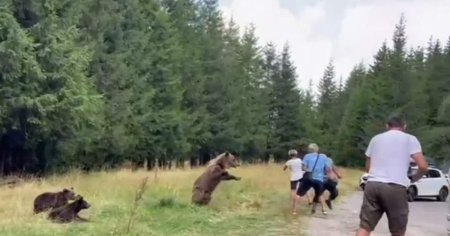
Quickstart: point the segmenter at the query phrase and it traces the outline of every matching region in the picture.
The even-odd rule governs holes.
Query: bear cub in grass
[[[204,173],[198,177],[194,183],[193,190],[192,199],[192,203],[199,205],[207,205],[211,200],[212,194],[221,181],[234,180],[240,180],[241,178],[229,174],[226,170],[230,168],[235,168],[241,165],[237,157],[227,152],[225,152],[210,161]]]
[[[57,208],[63,206],[69,202],[69,200],[74,200],[76,196],[76,195],[72,188],[66,189],[66,188],[59,192],[46,192],[39,195],[35,198],[34,203],[34,213],[37,214],[41,212],[43,212],[53,208]]]
[[[90,204],[83,199],[83,197],[78,195],[74,201],[70,203],[60,207],[52,209],[47,217],[51,220],[56,223],[67,223],[75,221],[86,221],[88,220],[84,219],[77,215],[81,210],[90,208]]]

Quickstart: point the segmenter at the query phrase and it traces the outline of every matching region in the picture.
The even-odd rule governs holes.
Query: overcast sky
[[[280,49],[286,41],[290,44],[293,59],[297,68],[298,80],[301,87],[306,88],[311,78],[316,86],[325,68],[331,58],[333,59],[337,74],[337,81],[341,75],[345,80],[355,64],[362,61],[367,64],[371,62],[373,56],[385,40],[390,44],[395,25],[403,12],[406,18],[408,42],[408,47],[425,46],[431,37],[446,42],[450,34],[450,0],[218,0],[225,18],[232,16],[236,23],[243,28],[253,22],[256,28],[256,33],[261,45],[271,41],[277,44]]]

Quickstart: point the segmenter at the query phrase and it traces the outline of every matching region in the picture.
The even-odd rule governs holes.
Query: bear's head
[[[76,206],[76,209],[80,210],[85,209],[87,209],[91,207],[91,206],[87,201],[86,202],[82,196],[78,195],[75,199],[75,201],[73,202]]]
[[[66,188],[65,187],[62,191],[62,193],[65,199],[70,200],[75,200],[76,196],[75,192],[73,191],[73,187],[72,187],[68,189]]]
[[[219,155],[219,156],[214,159],[216,160],[212,162],[219,165],[226,169],[231,168],[235,168],[239,166],[240,166],[240,162],[237,156],[236,154],[236,156],[228,152],[226,152]]]

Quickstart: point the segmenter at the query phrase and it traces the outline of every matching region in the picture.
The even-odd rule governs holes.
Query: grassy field
[[[190,204],[192,182],[205,169],[160,171],[156,180],[154,172],[124,170],[113,172],[101,172],[89,174],[74,172],[61,177],[54,177],[38,182],[25,182],[13,188],[0,187],[0,236],[71,235],[83,236],[124,235],[190,235],[300,235],[301,227],[306,227],[308,211],[306,205],[302,204],[299,216],[290,215],[289,194],[289,172],[282,172],[282,166],[272,164],[256,166],[244,166],[229,172],[242,177],[241,181],[222,182],[214,194],[210,207],[197,207]],[[89,209],[79,214],[91,222],[60,225],[51,223],[46,218],[46,214],[33,215],[32,204],[35,197],[44,191],[56,191],[69,186],[74,186],[75,192],[82,195],[93,206]],[[355,189],[360,173],[355,170],[343,170],[344,177],[339,186],[343,195]],[[148,182],[133,219],[130,232],[126,233],[132,207],[137,190],[145,177],[148,177]]]

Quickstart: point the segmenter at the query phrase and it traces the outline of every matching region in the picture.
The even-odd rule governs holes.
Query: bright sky
[[[219,0],[220,6],[227,20],[232,16],[234,20],[242,29],[252,23],[256,26],[256,33],[261,45],[273,41],[280,49],[287,41],[290,45],[293,59],[297,69],[298,79],[300,87],[306,88],[311,78],[316,87],[328,62],[333,59],[337,75],[336,82],[340,76],[346,79],[353,66],[362,61],[367,64],[372,61],[373,56],[386,39],[390,45],[395,25],[403,12],[406,18],[408,42],[408,47],[426,46],[431,36],[446,43],[450,33],[450,0]]]

